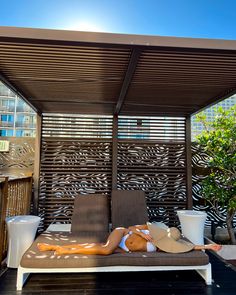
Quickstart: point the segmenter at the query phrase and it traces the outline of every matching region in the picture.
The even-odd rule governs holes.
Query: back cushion
[[[73,234],[82,235],[80,236],[88,235],[89,233],[97,235],[101,232],[101,235],[108,233],[109,225],[109,213],[108,198],[106,195],[98,194],[92,194],[90,195],[80,195],[75,198],[74,204],[74,208],[72,218],[71,230]]]
[[[111,204],[112,210],[111,214],[112,222],[112,227],[113,229],[120,226],[127,227],[134,225],[141,224],[145,224],[148,220],[148,214],[147,210],[145,194],[143,191],[135,190],[129,190],[131,191],[123,190],[113,190],[112,193],[112,206]]]

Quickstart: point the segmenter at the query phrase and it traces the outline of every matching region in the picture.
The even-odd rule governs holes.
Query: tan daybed
[[[104,242],[108,236],[109,222],[109,208],[107,196],[101,195],[90,195],[88,196],[79,196],[75,199],[75,203],[72,221],[71,232],[45,232],[41,234],[23,256],[18,270],[17,279],[17,290],[21,290],[24,283],[30,273],[54,273],[63,272],[67,273],[72,272],[108,272],[131,271],[149,271],[182,270],[195,270],[199,272],[207,284],[211,284],[211,267],[208,256],[204,251],[192,251],[187,253],[175,254],[160,252],[149,253],[145,252],[127,253],[115,253],[109,256],[95,255],[83,255],[75,254],[56,256],[51,251],[45,252],[40,252],[37,248],[37,243],[59,244],[61,245],[85,242]],[[147,212],[144,193],[140,191],[113,191],[112,196],[112,204],[111,213],[112,227],[123,226],[127,227],[136,224],[144,224],[147,220]]]

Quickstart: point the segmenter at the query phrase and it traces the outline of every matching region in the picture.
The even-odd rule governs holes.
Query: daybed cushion
[[[79,237],[89,237],[97,239],[102,237],[102,242],[106,241],[107,234],[109,230],[109,204],[107,195],[97,194],[91,194],[89,195],[79,195],[75,198],[74,203],[74,208],[72,218],[71,228],[71,232]]]
[[[44,232],[36,239],[32,245],[23,256],[21,262],[21,267],[32,268],[79,268],[90,267],[113,266],[119,265],[126,266],[149,266],[174,265],[172,266],[181,265],[204,265],[208,264],[209,260],[208,256],[203,251],[192,251],[187,253],[175,254],[171,254],[162,252],[146,253],[148,252],[125,253],[116,253],[108,256],[96,255],[83,255],[75,254],[55,256],[53,251],[40,252],[37,247],[37,243],[59,244],[61,245],[78,243],[84,240],[70,233],[54,232]],[[91,238],[85,236],[85,241],[92,242]]]
[[[145,224],[148,220],[148,216],[146,203],[145,198],[145,192],[138,190],[112,190],[111,209],[111,213],[112,225],[113,229],[120,226],[128,227],[132,225]]]

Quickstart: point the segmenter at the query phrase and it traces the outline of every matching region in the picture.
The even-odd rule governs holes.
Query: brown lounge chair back
[[[112,229],[122,226],[127,228],[132,225],[145,224],[148,220],[148,215],[145,194],[143,191],[137,190],[113,190],[112,193],[111,205],[111,209]]]
[[[79,195],[75,198],[71,226],[71,232],[77,236],[86,240],[86,238],[93,241],[105,241],[108,235],[109,229],[109,204],[107,195],[97,194],[91,194],[89,195]]]

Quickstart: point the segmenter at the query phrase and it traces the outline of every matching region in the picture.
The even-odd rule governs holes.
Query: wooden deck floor
[[[236,268],[232,269],[229,265],[225,264],[214,255],[210,254],[210,259],[212,264],[214,281],[211,286],[207,286],[199,275],[194,271],[153,272],[137,273],[122,273],[78,274],[37,274],[31,275],[22,291],[17,292],[15,288],[16,276],[16,270],[10,269],[0,278],[0,295],[28,295],[38,295],[59,295],[57,294],[74,295],[109,295],[142,295],[146,294],[171,295],[177,294],[184,295],[190,294],[195,295],[236,295]]]

